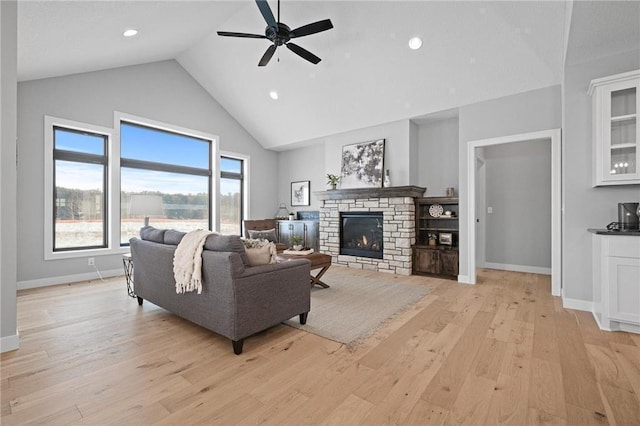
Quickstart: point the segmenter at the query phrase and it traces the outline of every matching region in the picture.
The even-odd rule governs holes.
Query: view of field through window
[[[144,221],[144,215],[130,215],[131,196],[139,194],[160,196],[162,201],[162,215],[150,215],[150,225],[161,228],[170,228],[186,232],[197,229],[210,229],[210,141],[123,122],[121,128],[120,211],[120,243],[125,246],[132,237],[138,236]],[[106,214],[104,166],[80,162],[56,160],[55,215],[55,239],[57,248],[79,248],[100,245],[104,239]],[[220,233],[240,235],[242,212],[242,160],[223,157],[221,161],[221,170],[224,176],[220,182]],[[63,147],[67,151],[104,155],[104,150],[97,149],[96,140],[89,135],[73,132],[59,131],[56,135],[56,147]]]
[[[54,224],[54,250],[64,250],[76,248],[106,247],[105,204],[106,164],[106,136],[56,127],[54,131],[54,177],[55,181],[54,202],[55,219]]]

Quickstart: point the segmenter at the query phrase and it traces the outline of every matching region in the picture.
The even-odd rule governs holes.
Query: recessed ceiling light
[[[278,92],[274,90],[270,91],[269,95],[273,100],[277,100],[279,97]]]
[[[123,36],[127,37],[131,37],[136,35],[138,34],[138,30],[134,29],[127,29],[127,30],[123,32]]]
[[[412,37],[409,41],[409,46],[412,50],[416,50],[420,48],[422,45],[422,39],[419,37]]]

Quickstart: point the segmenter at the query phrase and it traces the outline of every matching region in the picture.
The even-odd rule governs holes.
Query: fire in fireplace
[[[383,258],[383,212],[342,212],[340,215],[340,254],[380,259]]]

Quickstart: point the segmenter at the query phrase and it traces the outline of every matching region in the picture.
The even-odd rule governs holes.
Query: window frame
[[[210,141],[211,145],[209,164],[210,162],[211,173],[208,180],[210,191],[209,208],[210,212],[209,217],[210,228],[215,231],[219,229],[218,207],[219,203],[219,198],[217,194],[219,193],[219,136],[179,126],[118,111],[114,111],[114,132],[117,143],[114,143],[115,148],[113,154],[113,169],[115,177],[114,182],[117,180],[117,195],[111,204],[114,217],[118,218],[117,232],[113,232],[112,241],[113,247],[118,249],[123,252],[128,252],[130,246],[121,244],[120,196],[121,190],[120,174],[121,166],[121,154],[120,150],[121,144],[120,126],[123,121],[127,123],[169,132],[204,140]],[[181,168],[187,166],[175,166]],[[148,162],[150,165],[154,162]],[[168,171],[164,169],[161,171]]]
[[[48,260],[81,257],[106,253],[110,251],[109,243],[113,228],[110,215],[110,208],[112,196],[112,187],[110,183],[110,155],[113,142],[113,130],[108,128],[45,115],[44,134],[45,161],[44,168],[44,212],[44,258]],[[106,247],[78,247],[55,250],[55,210],[56,200],[54,196],[55,190],[55,163],[56,159],[54,155],[55,147],[55,128],[84,133],[89,133],[105,137],[105,147],[104,156],[106,160],[104,178],[104,211],[103,226],[105,230],[104,239],[106,243]],[[75,153],[68,151],[63,151],[68,158],[86,159],[94,154]]]
[[[109,161],[108,154],[109,142],[109,137],[103,134],[92,132],[79,130],[57,125],[53,125],[52,129],[53,137],[53,183],[52,187],[54,204],[52,208],[53,214],[53,218],[52,247],[54,252],[72,251],[108,248],[108,232],[109,228],[108,223],[109,188],[108,181]],[[57,209],[58,205],[56,173],[56,161],[63,161],[84,164],[102,165],[102,182],[103,186],[102,203],[102,244],[90,246],[79,246],[64,248],[56,248]],[[59,149],[56,148],[56,133],[57,129],[71,133],[86,134],[102,137],[103,151],[102,155]]]
[[[211,141],[210,157],[211,175],[208,180],[211,195],[209,201],[211,230],[219,230],[219,200],[220,184],[219,161],[219,136],[181,127],[125,113],[114,111],[112,128],[46,115],[44,117],[44,245],[44,260],[80,258],[95,256],[124,254],[130,251],[129,247],[120,245],[121,232],[120,201],[120,120],[128,122],[197,138]],[[107,186],[105,187],[107,236],[107,248],[70,249],[62,251],[53,251],[54,208],[56,201],[54,197],[54,155],[54,126],[107,136]],[[246,158],[238,154],[232,154],[240,158]]]
[[[118,174],[121,180],[122,174],[122,168],[126,168],[149,171],[156,171],[195,176],[207,177],[207,183],[209,195],[208,222],[209,229],[214,229],[214,220],[213,216],[214,206],[218,200],[211,200],[218,196],[213,193],[213,172],[216,168],[215,163],[215,157],[213,156],[214,144],[212,137],[204,137],[201,135],[195,135],[192,130],[184,131],[173,130],[177,127],[165,123],[158,125],[153,125],[147,124],[150,120],[131,119],[121,117],[118,121],[117,126],[119,137],[119,146],[120,150],[122,146],[121,131],[121,126],[125,124],[155,131],[169,133],[181,136],[186,136],[209,144],[209,167],[208,169],[136,159],[124,158],[120,155],[119,162]],[[122,237],[122,220],[120,210],[118,210],[119,224],[119,232],[120,240]],[[129,247],[129,243],[125,242],[119,241],[119,247]],[[121,201],[121,193],[122,189],[120,181],[119,190],[119,198]]]
[[[220,175],[218,179],[218,183],[223,178],[235,178],[239,175],[240,176],[241,190],[241,207],[240,232],[240,236],[244,237],[244,220],[248,219],[249,203],[248,191],[249,169],[250,171],[249,165],[250,157],[245,155],[223,151],[225,152],[220,152],[219,159],[226,158],[234,160],[238,160],[242,162],[242,169],[240,173],[227,172],[223,172],[221,166],[219,167],[220,171]],[[218,196],[222,195],[218,191]]]

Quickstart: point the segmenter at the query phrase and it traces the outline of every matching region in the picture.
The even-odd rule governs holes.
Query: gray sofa
[[[139,306],[146,300],[179,316],[224,336],[232,340],[234,352],[240,355],[245,338],[298,315],[301,323],[305,323],[310,307],[310,264],[306,259],[249,267],[244,246],[239,236],[213,234],[207,238],[202,256],[202,270],[203,290],[199,295],[195,292],[176,294],[173,270],[173,256],[178,243],[185,234],[177,231],[146,227],[141,230],[141,237],[129,240],[134,267],[134,284]]]

